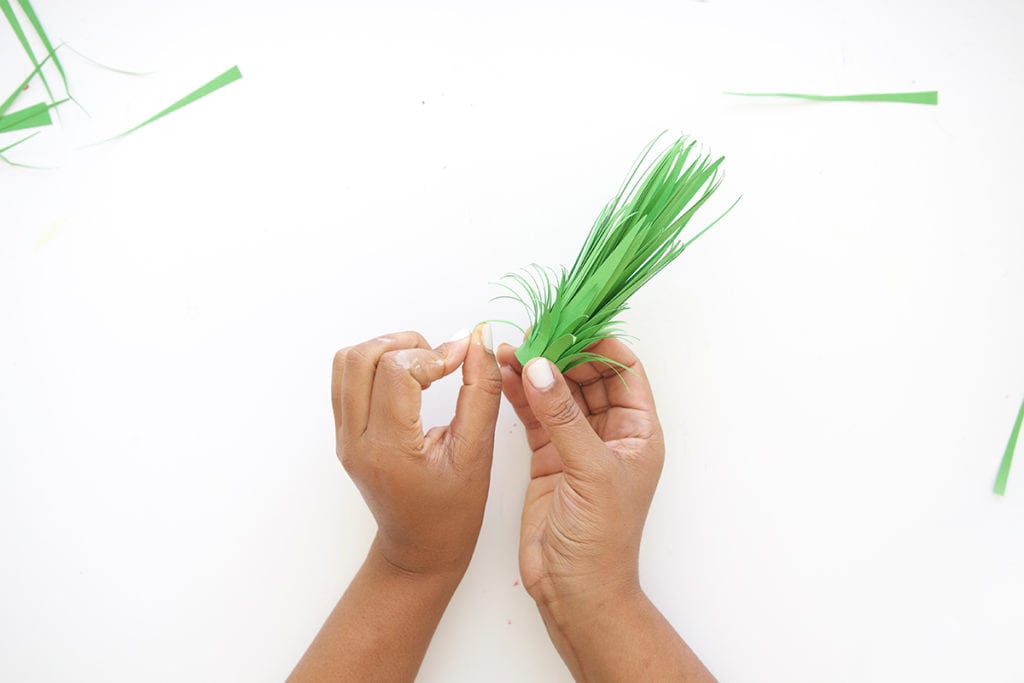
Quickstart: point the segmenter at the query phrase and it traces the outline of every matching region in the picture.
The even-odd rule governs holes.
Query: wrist
[[[616,591],[597,591],[586,594],[578,594],[568,598],[560,596],[538,602],[538,608],[552,642],[576,680],[605,680],[612,679],[606,666],[609,653],[616,652],[636,631],[642,631],[648,609],[653,606],[638,586]]]
[[[438,591],[448,589],[453,592],[460,582],[468,566],[470,557],[447,558],[431,557],[427,558],[408,553],[395,552],[378,534],[372,543],[364,565],[376,574],[399,581],[422,585]]]
[[[586,631],[596,624],[606,620],[610,615],[624,615],[628,613],[635,613],[650,604],[637,579],[626,579],[584,589],[563,586],[557,589],[547,591],[535,597],[538,609],[548,629],[555,629],[570,639],[578,631]]]
[[[585,601],[557,601],[546,603],[541,612],[553,643],[576,680],[631,680],[714,681],[713,677],[645,594],[638,587],[634,590],[601,598],[594,596]]]

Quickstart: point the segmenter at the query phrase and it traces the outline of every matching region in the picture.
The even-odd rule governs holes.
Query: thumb
[[[566,469],[579,471],[593,465],[596,458],[600,458],[606,450],[604,443],[591,426],[573,396],[563,376],[549,360],[541,357],[533,359],[525,366],[523,375],[527,381],[523,384],[527,400],[535,417],[544,429],[557,450]]]
[[[485,446],[486,454],[490,455],[493,446],[494,430],[500,403],[502,382],[500,373],[494,354],[490,326],[484,322],[473,331],[463,365],[463,384],[458,396],[455,416],[451,424],[452,432],[459,442]],[[481,454],[464,454],[472,458]]]

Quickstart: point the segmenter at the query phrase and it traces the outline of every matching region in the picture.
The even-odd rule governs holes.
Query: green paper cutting
[[[17,98],[24,90],[32,79],[40,72],[42,68],[50,58],[56,56],[52,52],[39,64],[33,70],[0,105],[0,116],[6,113],[10,107]]]
[[[19,140],[0,149],[0,154],[9,150],[19,145],[38,134],[38,130],[37,132],[27,136]]]
[[[70,100],[74,101],[69,92],[67,78],[63,65],[30,0],[17,0],[17,4],[47,52],[42,60],[38,59],[30,40],[30,36],[23,27],[11,0],[0,0],[0,9],[29,59],[35,68],[22,82],[0,105],[0,134],[31,128],[53,125],[50,110]],[[238,66],[234,67],[137,125],[115,136],[109,140],[126,136],[203,97],[242,77]],[[44,86],[50,103],[41,103],[10,112],[12,105],[37,75]],[[42,69],[51,58],[63,84],[66,95],[64,99],[56,101]],[[3,153],[33,137],[29,136],[0,149],[0,161],[13,166],[36,167],[15,163],[6,158]],[[126,71],[103,66],[108,69],[122,73],[137,75]]]
[[[11,27],[33,65],[38,71],[42,64],[38,60],[19,21],[16,16],[9,0],[0,0],[0,9],[7,19]],[[54,97],[49,85],[43,73],[39,71],[39,75],[49,98],[53,101]],[[44,39],[40,34],[40,38],[45,44],[49,43],[48,39]],[[30,16],[30,21],[35,25],[31,18],[35,16],[34,11]],[[23,8],[29,3],[25,2],[22,6]],[[52,49],[47,45],[48,48],[52,54]]]
[[[726,92],[725,94],[737,96],[750,97],[792,98],[815,101],[839,101],[894,102],[933,105],[938,105],[938,91],[919,91],[915,92],[842,95],[825,95],[794,93],[761,93],[739,92]]]
[[[0,160],[11,166],[25,168],[38,168],[36,167],[14,162],[11,161],[4,156],[4,153],[17,146],[38,135],[39,131],[38,131],[19,140],[0,149]]]
[[[696,212],[711,198],[721,182],[720,169],[724,156],[714,160],[696,149],[696,142],[681,136],[640,172],[660,136],[648,144],[617,193],[602,209],[570,271],[555,272],[534,264],[519,273],[508,273],[499,284],[509,293],[495,298],[516,300],[525,307],[532,323],[529,333],[515,355],[522,363],[539,356],[549,359],[563,372],[583,362],[600,361],[621,368],[621,364],[586,350],[601,339],[623,336],[618,316],[627,309],[627,300],[736,205],[736,201],[717,219],[686,242],[678,238]]]
[[[1024,421],[1024,401],[1023,399],[1021,405],[999,468],[994,486],[994,493],[1000,495],[1004,495],[1011,465],[1014,453],[1021,428]]]
[[[109,139],[108,141],[126,136],[203,97],[241,78],[242,76],[238,66],[234,66],[225,72],[141,123]]]
[[[64,42],[60,47],[70,51],[82,59],[98,67],[111,72],[134,77],[150,76],[156,73],[152,71],[145,72],[133,71],[112,66],[96,60],[77,50],[68,43]]]
[[[18,0],[19,5],[33,27],[43,45],[49,54],[53,56],[54,65],[60,75],[66,92],[68,92],[68,86],[66,76],[62,64],[56,54],[55,50],[38,17],[28,0]]]
[[[62,100],[52,104],[40,103],[0,117],[0,133],[11,132],[24,129],[52,125],[52,120],[48,111],[62,104],[68,100]]]

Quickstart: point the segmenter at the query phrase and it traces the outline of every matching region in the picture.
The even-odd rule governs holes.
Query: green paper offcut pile
[[[46,55],[40,60],[33,49],[30,40],[9,0],[0,0],[0,8],[33,66],[33,70],[0,105],[0,134],[52,125],[51,110],[67,102],[71,97],[64,68],[57,54],[57,49],[53,46],[29,0],[18,0],[18,4],[40,42],[46,48]],[[240,78],[241,73],[238,67],[234,66],[223,73],[139,124],[103,142],[121,138],[142,128]],[[34,78],[39,78],[50,101],[36,104],[11,112],[11,106]],[[51,59],[59,74],[67,97],[56,100],[42,67]],[[0,160],[12,166],[24,166],[8,160],[4,153],[34,137],[35,133],[0,148]]]

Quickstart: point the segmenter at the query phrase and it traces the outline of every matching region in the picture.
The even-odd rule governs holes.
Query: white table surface
[[[498,276],[529,263],[570,263],[598,211],[643,145],[661,129],[688,132],[725,157],[726,180],[705,219],[742,193],[738,208],[638,296],[626,319],[653,382],[668,441],[667,462],[643,540],[642,581],[655,602],[722,681],[1024,681],[1024,461],[1001,499],[990,488],[1024,389],[1024,235],[1019,201],[1024,180],[1022,2],[743,1],[598,3],[72,2],[34,0],[52,37],[105,64],[157,74],[125,77],[64,54],[73,93],[92,118],[68,103],[59,124],[8,156],[58,170],[0,170],[0,681],[274,681],[284,679],[360,563],[375,527],[335,457],[327,386],[334,349],[389,331],[412,327],[437,342],[483,318],[523,315],[490,299]],[[476,556],[434,639],[419,678],[424,681],[560,681],[569,679],[518,577],[515,541],[529,458],[521,427],[506,403],[499,419],[492,490]],[[742,100],[720,94],[726,90],[844,93],[939,89],[940,106]],[[136,123],[235,63],[245,78],[118,143],[79,149]],[[6,26],[0,26],[0,75],[5,95],[31,68]],[[425,422],[448,421],[456,387],[448,381],[426,395]]]

